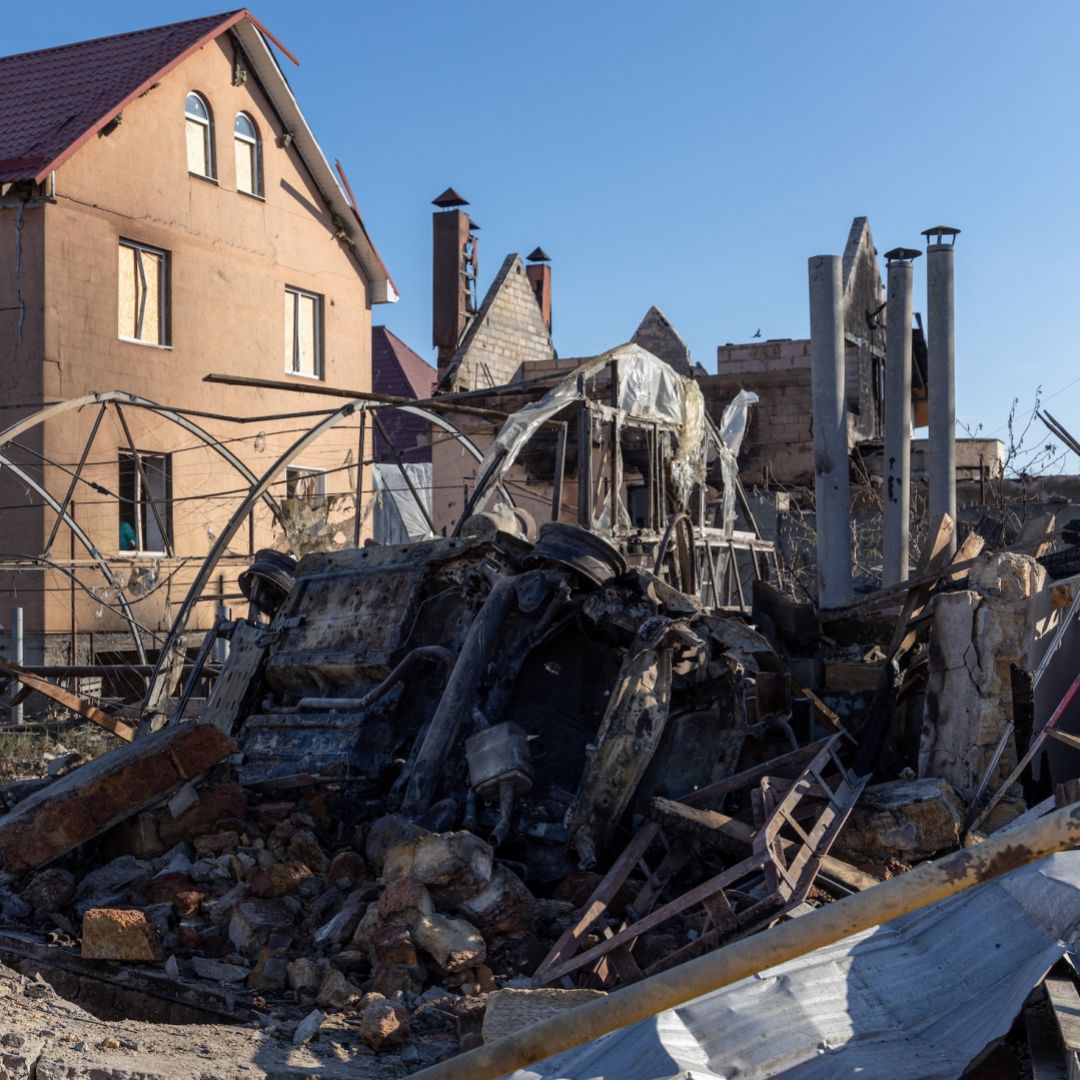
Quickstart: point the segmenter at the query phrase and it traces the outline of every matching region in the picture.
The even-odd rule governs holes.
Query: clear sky
[[[906,4],[596,0],[312,3],[257,0],[252,10],[303,62],[283,67],[327,156],[344,163],[364,217],[402,295],[397,305],[377,307],[374,315],[430,360],[430,200],[450,184],[464,195],[479,225],[482,293],[507,252],[542,246],[552,255],[555,340],[561,355],[593,354],[628,339],[651,303],[661,307],[710,371],[720,342],[808,335],[806,264],[809,255],[842,252],[852,216],[869,215],[877,248],[922,247],[921,230],[937,223],[961,227],[956,256],[958,416],[1000,434],[1014,396],[1028,412],[1041,384],[1049,410],[1080,436],[1080,366],[1077,361],[1075,273],[1080,242],[1080,150],[1078,114],[1080,3],[1051,0],[1025,4],[980,0],[912,0]],[[0,54],[12,53],[213,13],[214,3],[54,0],[49,5],[8,5],[0,32]],[[916,263],[916,310],[926,311],[924,258]]]

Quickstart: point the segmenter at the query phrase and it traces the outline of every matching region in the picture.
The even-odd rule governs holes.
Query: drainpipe
[[[18,666],[22,666],[25,658],[24,651],[23,608],[19,606],[11,609],[11,617],[12,627],[11,634],[13,657],[14,663]],[[11,708],[11,721],[14,726],[22,725],[24,717],[23,705],[20,701]],[[22,687],[21,684],[16,693],[16,699],[21,697]]]
[[[840,256],[816,256],[809,259],[812,409],[813,423],[817,541],[818,603],[820,608],[836,608],[852,602],[849,473],[845,375],[842,264]]]
[[[885,378],[885,427],[884,434],[885,482],[884,488],[885,502],[883,545],[883,585],[891,586],[907,579],[909,569],[910,468],[912,325],[912,263],[921,253],[913,249],[895,248],[887,253],[887,324]]]
[[[927,239],[928,376],[929,448],[929,503],[930,523],[936,523],[944,513],[956,521],[955,446],[955,334],[954,311],[954,243],[960,229],[938,226],[922,232]],[[951,541],[951,552],[956,552],[955,532]]]

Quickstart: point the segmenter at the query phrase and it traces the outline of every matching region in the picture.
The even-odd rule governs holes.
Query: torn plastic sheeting
[[[886,1076],[893,1080],[951,1080],[962,1075],[970,1062],[989,1044],[1007,1032],[1031,990],[1065,951],[1080,944],[1080,851],[1060,853],[917,912],[816,951],[513,1074],[513,1080],[723,1080],[758,1080],[778,1076],[791,1080],[830,1080],[838,1076]]]
[[[679,425],[679,446],[672,463],[673,476],[681,501],[685,502],[693,485],[703,474],[705,450],[705,406],[700,389],[693,380],[682,377],[663,361],[638,345],[628,344],[616,348],[576,369],[538,401],[525,406],[506,420],[480,466],[477,475],[484,475],[499,454],[505,454],[501,469],[509,469],[521,450],[541,425],[571,403],[583,399],[578,387],[579,379],[589,380],[613,360],[618,361],[620,380],[619,410],[640,419],[661,421]]]
[[[725,408],[721,418],[719,433],[722,445],[720,452],[721,471],[724,488],[722,508],[724,537],[729,539],[733,534],[736,515],[735,504],[735,495],[738,471],[737,458],[747,428],[750,405],[758,403],[758,394],[742,389]]]
[[[428,539],[433,536],[422,511],[396,464],[376,463],[373,468],[376,497],[373,526],[375,541],[384,544],[393,544]],[[404,467],[417,493],[424,502],[428,514],[432,514],[432,484],[433,468],[431,463],[405,463]]]

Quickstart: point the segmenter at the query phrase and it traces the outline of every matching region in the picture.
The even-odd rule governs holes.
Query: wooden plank
[[[652,802],[653,807],[662,813],[671,812],[715,831],[718,837],[724,840],[729,851],[737,852],[741,850],[740,845],[751,845],[756,831],[752,826],[720,812],[692,807],[682,802],[675,802],[657,797]],[[842,884],[856,891],[862,891],[880,883],[878,879],[833,856],[826,856],[821,863],[821,869]],[[795,842],[784,840],[784,844],[794,849]]]
[[[0,656],[0,671],[17,679],[24,685],[48,698],[126,741],[131,742],[135,736],[136,729],[122,720],[109,714],[77,695],[45,679],[30,673],[5,657]]]
[[[1066,974],[1056,974],[1063,969],[1057,968],[1043,981],[1066,1058],[1068,1080],[1080,1080],[1080,996],[1072,979]]]
[[[916,578],[932,574],[937,575],[932,582],[916,585],[910,589],[898,620],[894,634],[886,653],[886,661],[907,653],[915,643],[917,632],[910,629],[908,625],[911,619],[922,613],[928,601],[934,583],[951,561],[950,548],[955,532],[955,523],[949,515],[943,513],[936,529],[928,534],[929,540],[920,557]]]
[[[1048,735],[1052,738],[1074,749],[1080,749],[1080,737],[1071,734],[1055,728],[1049,730]]]
[[[1044,988],[1040,987],[1037,996],[1023,1009],[1029,1050],[1032,1080],[1068,1080],[1068,1072],[1052,1010],[1047,1000]]]

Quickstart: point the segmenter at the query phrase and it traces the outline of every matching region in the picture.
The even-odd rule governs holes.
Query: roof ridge
[[[239,8],[218,14],[214,14],[153,26],[145,27],[141,29],[76,41],[34,50],[0,56],[0,63],[11,60],[21,59],[98,44],[108,41],[117,41],[123,39],[137,37],[144,34],[157,33],[170,28],[187,26],[202,22],[220,22],[247,9]]]

